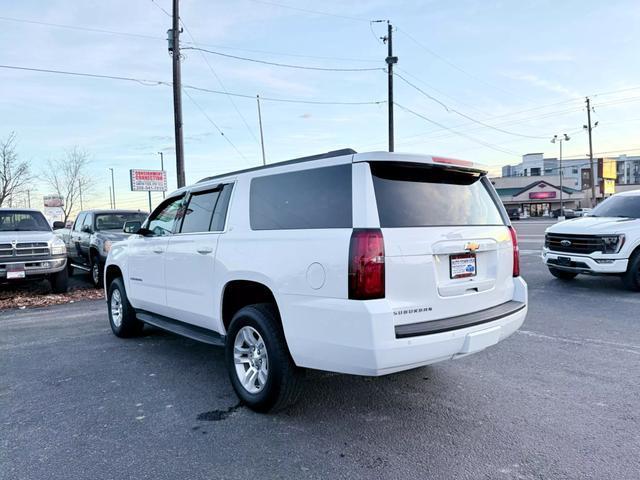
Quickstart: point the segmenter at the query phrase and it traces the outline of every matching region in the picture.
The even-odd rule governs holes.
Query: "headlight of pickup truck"
[[[103,244],[103,252],[106,254],[108,254],[111,249],[112,243],[111,241],[107,240],[105,240]]]
[[[607,254],[611,254],[618,253],[622,247],[624,243],[625,239],[625,235],[609,235],[601,237],[602,241],[603,253]]]
[[[66,247],[64,241],[59,238],[60,237],[56,237],[52,240],[51,245],[51,254],[54,255],[66,255]]]

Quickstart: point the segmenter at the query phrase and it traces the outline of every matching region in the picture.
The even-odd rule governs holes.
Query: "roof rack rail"
[[[342,149],[331,151],[325,153],[302,157],[284,161],[249,168],[230,172],[213,176],[205,177],[196,183],[200,183],[228,176],[271,168],[281,166],[310,161],[347,155],[357,154],[357,152],[349,147]]]

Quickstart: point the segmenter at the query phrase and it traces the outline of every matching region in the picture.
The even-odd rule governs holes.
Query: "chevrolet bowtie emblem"
[[[473,252],[477,251],[480,247],[480,245],[478,243],[474,242],[467,242],[465,246],[465,250],[470,251],[468,252]]]

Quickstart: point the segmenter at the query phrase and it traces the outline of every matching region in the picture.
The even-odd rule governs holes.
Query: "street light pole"
[[[160,156],[161,167],[161,171],[163,171],[164,173],[163,158],[163,152],[157,152]],[[164,200],[165,197],[165,192],[163,189],[162,194]]]
[[[559,164],[560,186],[560,213],[559,218],[564,217],[563,194],[563,177],[562,154],[562,147],[563,141],[568,141],[571,139],[566,133],[562,136],[554,135],[551,141],[553,143],[559,142]]]
[[[113,209],[116,209],[116,198],[115,193],[114,176],[114,172],[113,168],[109,168],[109,169],[111,172],[112,193]]]

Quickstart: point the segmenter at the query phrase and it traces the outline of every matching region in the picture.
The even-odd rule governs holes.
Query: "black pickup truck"
[[[146,218],[148,213],[137,210],[87,210],[79,213],[71,229],[59,229],[54,231],[65,243],[67,252],[69,273],[71,274],[74,268],[90,272],[93,284],[97,287],[102,286],[104,265],[112,243],[126,239],[138,230],[141,224]]]

